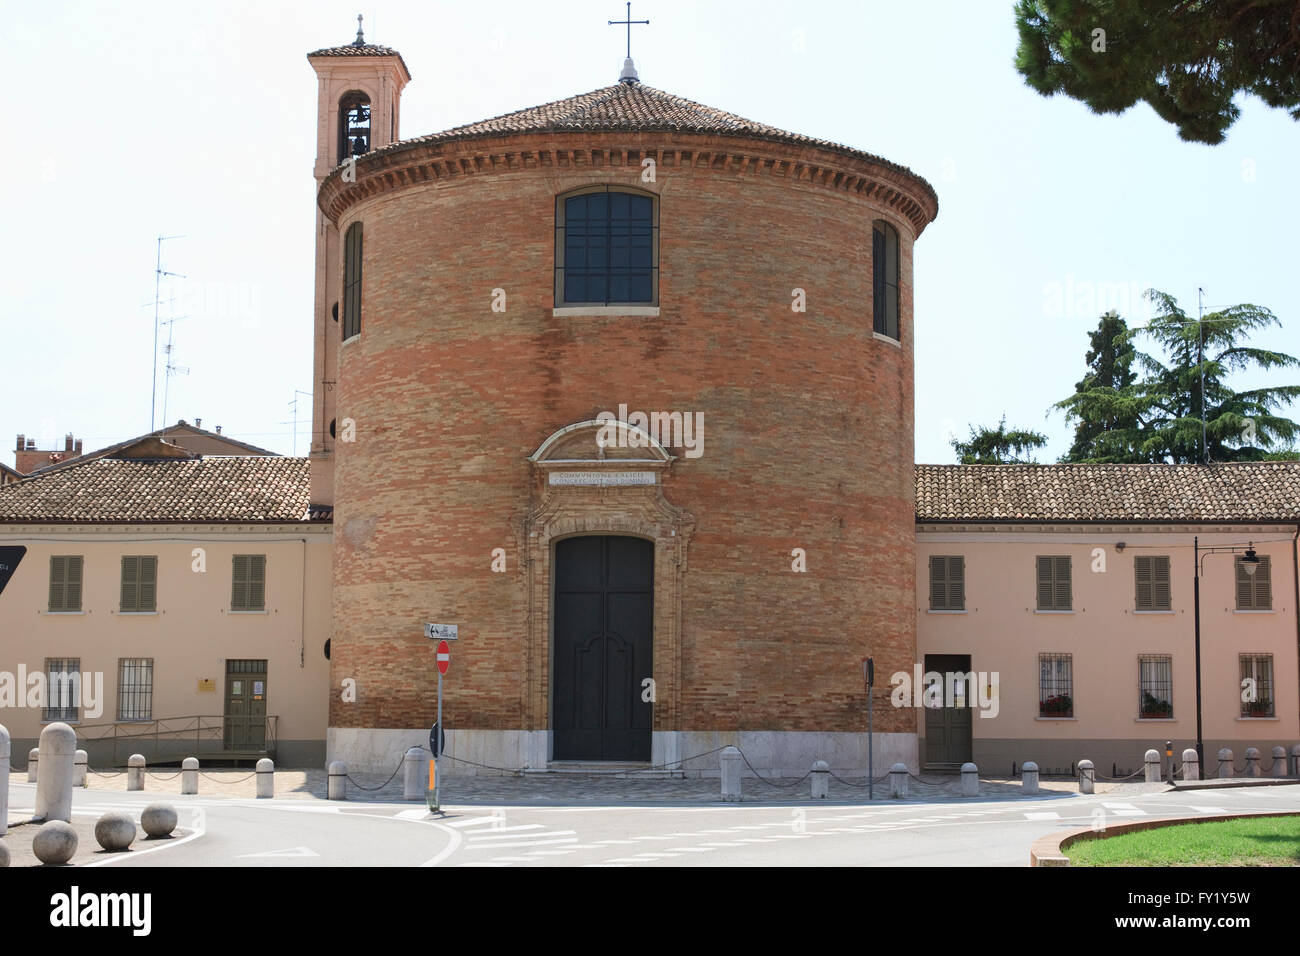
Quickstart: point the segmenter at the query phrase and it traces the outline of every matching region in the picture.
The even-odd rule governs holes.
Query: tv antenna
[[[162,242],[174,239],[185,238],[181,235],[168,236],[158,235],[157,240],[157,253],[155,273],[154,330],[151,399],[150,433],[155,432],[157,363],[158,353],[160,288],[161,278],[165,276],[181,278],[186,276],[163,270],[161,263]]]
[[[293,430],[293,456],[296,457],[296,445],[299,395],[304,395],[311,397],[312,393],[307,391],[294,389],[294,398],[287,404],[292,408],[293,414],[292,422]]]
[[[164,323],[169,328],[167,344],[163,349],[166,355],[164,391],[163,420],[165,430],[168,421],[167,414],[170,380],[175,374],[190,375],[190,367],[176,365],[173,350],[174,327],[176,322],[187,318],[187,316],[173,316]]]

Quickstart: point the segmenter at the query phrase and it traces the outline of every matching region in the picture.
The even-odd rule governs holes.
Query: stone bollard
[[[1161,759],[1159,751],[1155,749],[1150,749],[1145,752],[1145,782],[1150,783],[1158,783],[1161,779]]]
[[[427,780],[425,751],[419,747],[411,747],[406,751],[403,759],[404,775],[404,781],[403,800],[419,800],[425,798],[427,790],[426,784]]]
[[[78,749],[74,755],[74,787],[87,788],[88,756],[86,750]]]
[[[9,780],[10,770],[11,740],[9,732],[4,725],[0,723],[0,836],[5,836],[7,829]]]
[[[1286,762],[1286,749],[1281,746],[1276,746],[1272,748],[1272,776],[1275,778],[1285,778],[1287,769]]]
[[[199,760],[194,757],[187,757],[182,761],[181,794],[198,794]]]
[[[890,780],[890,798],[906,798],[908,794],[908,784],[909,778],[907,766],[900,762],[892,765],[889,772]]]
[[[333,761],[328,766],[327,800],[346,800],[346,787],[347,769],[346,764],[340,761]]]
[[[257,761],[256,768],[256,798],[274,798],[274,762],[269,758],[262,758]]]
[[[811,795],[813,799],[828,799],[829,787],[829,767],[827,762],[819,760],[812,765],[811,776]]]
[[[1234,765],[1233,767],[1234,756],[1232,750],[1227,748],[1219,749],[1218,756],[1219,763],[1217,776],[1222,779],[1231,778],[1234,774]]]
[[[1291,747],[1289,762],[1289,775],[1300,777],[1300,742]]]
[[[728,746],[720,753],[721,785],[721,800],[728,802],[739,802],[742,798],[741,769],[741,753],[735,746]]]
[[[70,824],[76,743],[75,731],[67,724],[62,722],[53,722],[44,727],[40,735],[40,772],[38,778],[33,818],[39,821],[50,821],[59,820]]]
[[[1246,777],[1256,778],[1260,776],[1260,752],[1258,748],[1254,747],[1247,747],[1245,754],[1245,759],[1246,763],[1245,774]]]
[[[980,791],[980,784],[977,765],[972,762],[962,764],[961,771],[961,795],[971,797],[978,796]]]
[[[144,787],[146,760],[142,754],[133,754],[128,758],[127,791],[143,791]]]
[[[29,752],[28,756],[27,773],[27,782],[32,783],[37,782],[38,776],[39,752],[39,748],[32,748]]]
[[[1092,761],[1087,759],[1081,759],[1077,765],[1079,788],[1080,794],[1091,794],[1095,792],[1095,778],[1094,765]]]
[[[1035,794],[1039,793],[1039,768],[1035,761],[1027,761],[1022,766],[1022,792],[1025,794]]]
[[[1183,751],[1182,757],[1183,761],[1182,775],[1184,781],[1194,781],[1200,779],[1199,757],[1197,751],[1193,748],[1188,748]]]
[[[69,823],[59,820],[51,820],[46,822],[37,830],[32,843],[33,853],[43,864],[58,865],[66,864],[75,854],[78,844],[78,837],[76,831]]]

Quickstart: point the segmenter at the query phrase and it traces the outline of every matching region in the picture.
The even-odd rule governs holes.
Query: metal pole
[[[1204,774],[1205,762],[1203,739],[1202,700],[1201,651],[1200,613],[1200,591],[1199,582],[1200,574],[1198,537],[1194,536],[1194,605],[1195,649],[1196,699],[1197,739],[1196,747],[1200,766]]]
[[[434,760],[435,768],[434,812],[440,812],[440,794],[441,776],[439,764],[444,732],[441,725],[442,713],[441,699],[443,676],[439,668],[437,700],[437,731],[433,742],[436,748]]]
[[[869,800],[874,798],[874,733],[873,722],[874,700],[873,687],[869,683],[868,691],[869,751],[868,755],[869,771]]]

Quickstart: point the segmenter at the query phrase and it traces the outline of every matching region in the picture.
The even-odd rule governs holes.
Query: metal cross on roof
[[[364,46],[365,44],[362,27],[363,16],[359,13],[357,17],[358,23],[358,29],[356,38],[352,45],[357,46]]]
[[[627,18],[623,21],[608,21],[608,25],[626,25],[627,29],[627,58],[631,60],[630,51],[630,26],[636,24],[640,24],[649,25],[650,21],[646,20],[635,21],[631,19],[630,10],[630,0],[627,1]]]

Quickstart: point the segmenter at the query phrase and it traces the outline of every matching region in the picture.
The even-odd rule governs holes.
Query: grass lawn
[[[1300,816],[1285,817],[1251,818],[1217,822],[1193,823],[1162,827],[1104,838],[1083,840],[1070,846],[1064,851],[1074,866],[1300,866]]]

